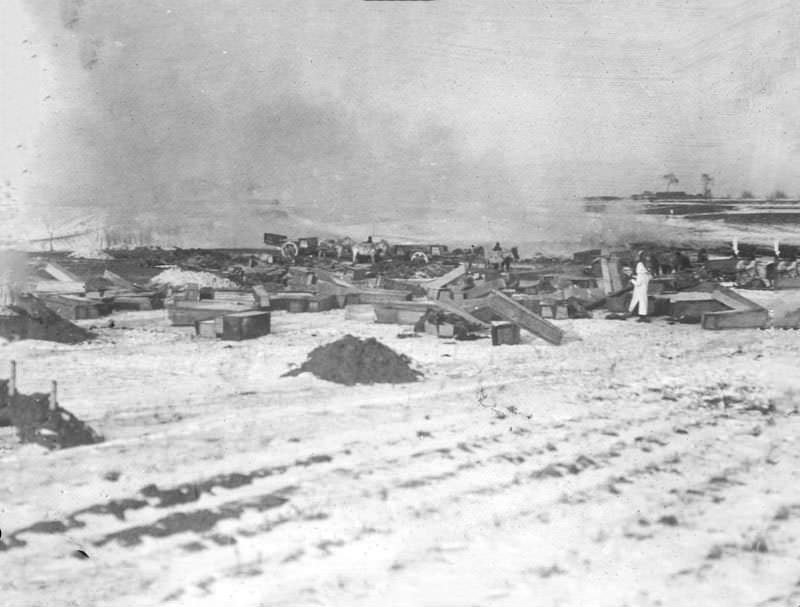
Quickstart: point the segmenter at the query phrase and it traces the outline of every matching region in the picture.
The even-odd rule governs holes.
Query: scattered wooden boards
[[[564,332],[559,328],[498,291],[494,291],[488,298],[488,305],[502,317],[552,344],[559,345],[563,341]]]

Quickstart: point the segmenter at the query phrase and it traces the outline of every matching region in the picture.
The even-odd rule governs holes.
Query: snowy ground
[[[163,311],[115,315],[116,329],[101,329],[99,341],[75,347],[22,341],[0,347],[0,370],[16,358],[22,392],[46,390],[50,379],[58,379],[61,403],[106,436],[105,444],[50,453],[33,446],[20,447],[10,430],[0,435],[0,527],[7,550],[0,552],[0,604],[12,606],[384,606],[620,606],[624,605],[795,606],[800,602],[800,358],[797,331],[704,331],[697,326],[588,320],[558,321],[569,337],[559,348],[529,337],[521,346],[492,347],[488,341],[457,342],[430,337],[398,339],[402,327],[345,321],[343,312],[273,316],[273,334],[250,342],[230,343],[195,339],[190,330],[170,327]],[[412,385],[343,387],[309,377],[280,378],[313,348],[347,333],[375,337],[413,359],[425,380]]]

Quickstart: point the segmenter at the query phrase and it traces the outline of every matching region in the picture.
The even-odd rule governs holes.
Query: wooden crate
[[[403,324],[413,325],[417,323],[422,316],[428,309],[435,306],[424,302],[415,302],[398,301],[381,304],[375,304],[376,322],[382,323]]]
[[[788,329],[800,329],[800,310],[796,310],[787,312],[777,315],[772,324],[773,328]]]
[[[222,335],[222,339],[236,341],[261,337],[270,333],[270,313],[266,311],[250,311],[231,314],[226,314],[222,319],[223,328]]]
[[[199,321],[195,323],[196,335],[201,338],[216,339],[217,335],[216,328],[216,322],[215,318],[210,320]]]
[[[438,336],[441,338],[453,338],[455,335],[455,327],[450,323],[441,323],[437,326],[438,330]]]
[[[350,305],[347,305],[345,311],[345,320],[355,320],[365,322],[374,322],[375,318],[375,313],[374,306],[370,304],[354,304]]]
[[[297,292],[285,292],[283,293],[275,293],[270,296],[270,305],[272,310],[284,310],[292,312],[306,312],[308,309],[308,302],[315,296],[311,293]]]
[[[653,298],[654,307],[653,316],[669,316],[671,312],[672,304],[671,300],[666,296],[657,296]]]
[[[272,233],[264,233],[263,238],[264,244],[274,246],[279,246],[286,242],[288,238],[284,235]]]
[[[419,311],[413,310],[401,310],[397,310],[397,320],[398,324],[403,324],[414,325],[417,323],[424,313]]]
[[[124,311],[127,310],[144,311],[153,309],[153,307],[151,299],[147,297],[126,296],[124,297],[115,297],[111,304],[114,310]]]
[[[766,309],[760,308],[754,309],[730,310],[720,312],[708,313],[702,315],[702,325],[704,329],[713,330],[750,328],[765,328],[769,323],[769,313]]]
[[[255,301],[256,307],[260,309],[270,309],[270,294],[263,285],[257,285],[252,288],[252,295]]]
[[[98,302],[90,301],[84,298],[76,296],[63,295],[43,298],[45,305],[50,309],[58,314],[63,318],[70,320],[75,320],[94,319],[100,316],[100,308]]]
[[[322,312],[331,310],[339,307],[336,295],[330,295],[326,296],[318,296],[308,301],[308,312]]]
[[[253,309],[250,307],[232,305],[225,305],[218,303],[199,303],[177,302],[168,308],[168,317],[173,326],[194,326],[195,322],[212,319],[228,314],[249,311]]]
[[[288,302],[288,312],[293,313],[303,313],[309,311],[310,299],[289,299]]]
[[[382,324],[399,324],[399,310],[397,309],[379,305],[375,305],[375,322]]]
[[[507,345],[516,345],[521,342],[520,327],[510,322],[494,322],[491,328],[492,346]]]

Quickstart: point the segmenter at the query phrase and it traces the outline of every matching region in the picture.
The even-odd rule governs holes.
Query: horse
[[[359,256],[364,257],[369,257],[372,263],[374,264],[377,258],[385,256],[388,252],[390,248],[389,244],[386,240],[382,240],[376,243],[375,243],[370,240],[353,245],[352,247],[353,257],[353,263],[357,262]]]
[[[374,264],[378,253],[378,248],[376,244],[368,241],[366,241],[352,245],[352,253],[353,263],[357,262],[359,257],[369,257],[372,263]]]
[[[512,251],[504,249],[493,249],[490,254],[486,264],[494,268],[503,271],[510,271],[511,262],[515,260],[515,257]]]
[[[798,261],[794,258],[789,260],[783,260],[779,261],[775,270],[777,276],[786,277],[791,277],[795,278],[800,276],[800,271],[798,267]]]
[[[321,242],[318,254],[320,258],[326,256],[332,252],[335,253],[335,257],[337,260],[342,258],[343,254],[346,249],[351,249],[354,243],[354,241],[349,237],[345,237],[340,239],[327,239]]]

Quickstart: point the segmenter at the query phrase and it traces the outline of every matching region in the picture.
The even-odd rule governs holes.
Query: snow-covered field
[[[57,378],[61,404],[107,436],[104,444],[48,453],[34,446],[20,447],[6,428],[0,436],[0,526],[6,549],[0,553],[0,604],[11,606],[451,606],[796,605],[800,602],[800,367],[797,331],[706,331],[697,326],[587,320],[557,321],[569,336],[560,348],[527,336],[524,345],[494,347],[487,341],[457,342],[430,337],[399,339],[401,327],[347,321],[342,311],[317,314],[273,314],[273,335],[240,343],[196,339],[188,329],[169,327],[164,311],[116,314],[114,328],[101,328],[99,341],[77,347],[22,341],[0,347],[0,369],[17,359],[22,392],[44,390]],[[301,363],[311,349],[348,333],[374,337],[413,359],[426,378],[417,384],[344,387],[309,377],[281,378],[290,365]]]

